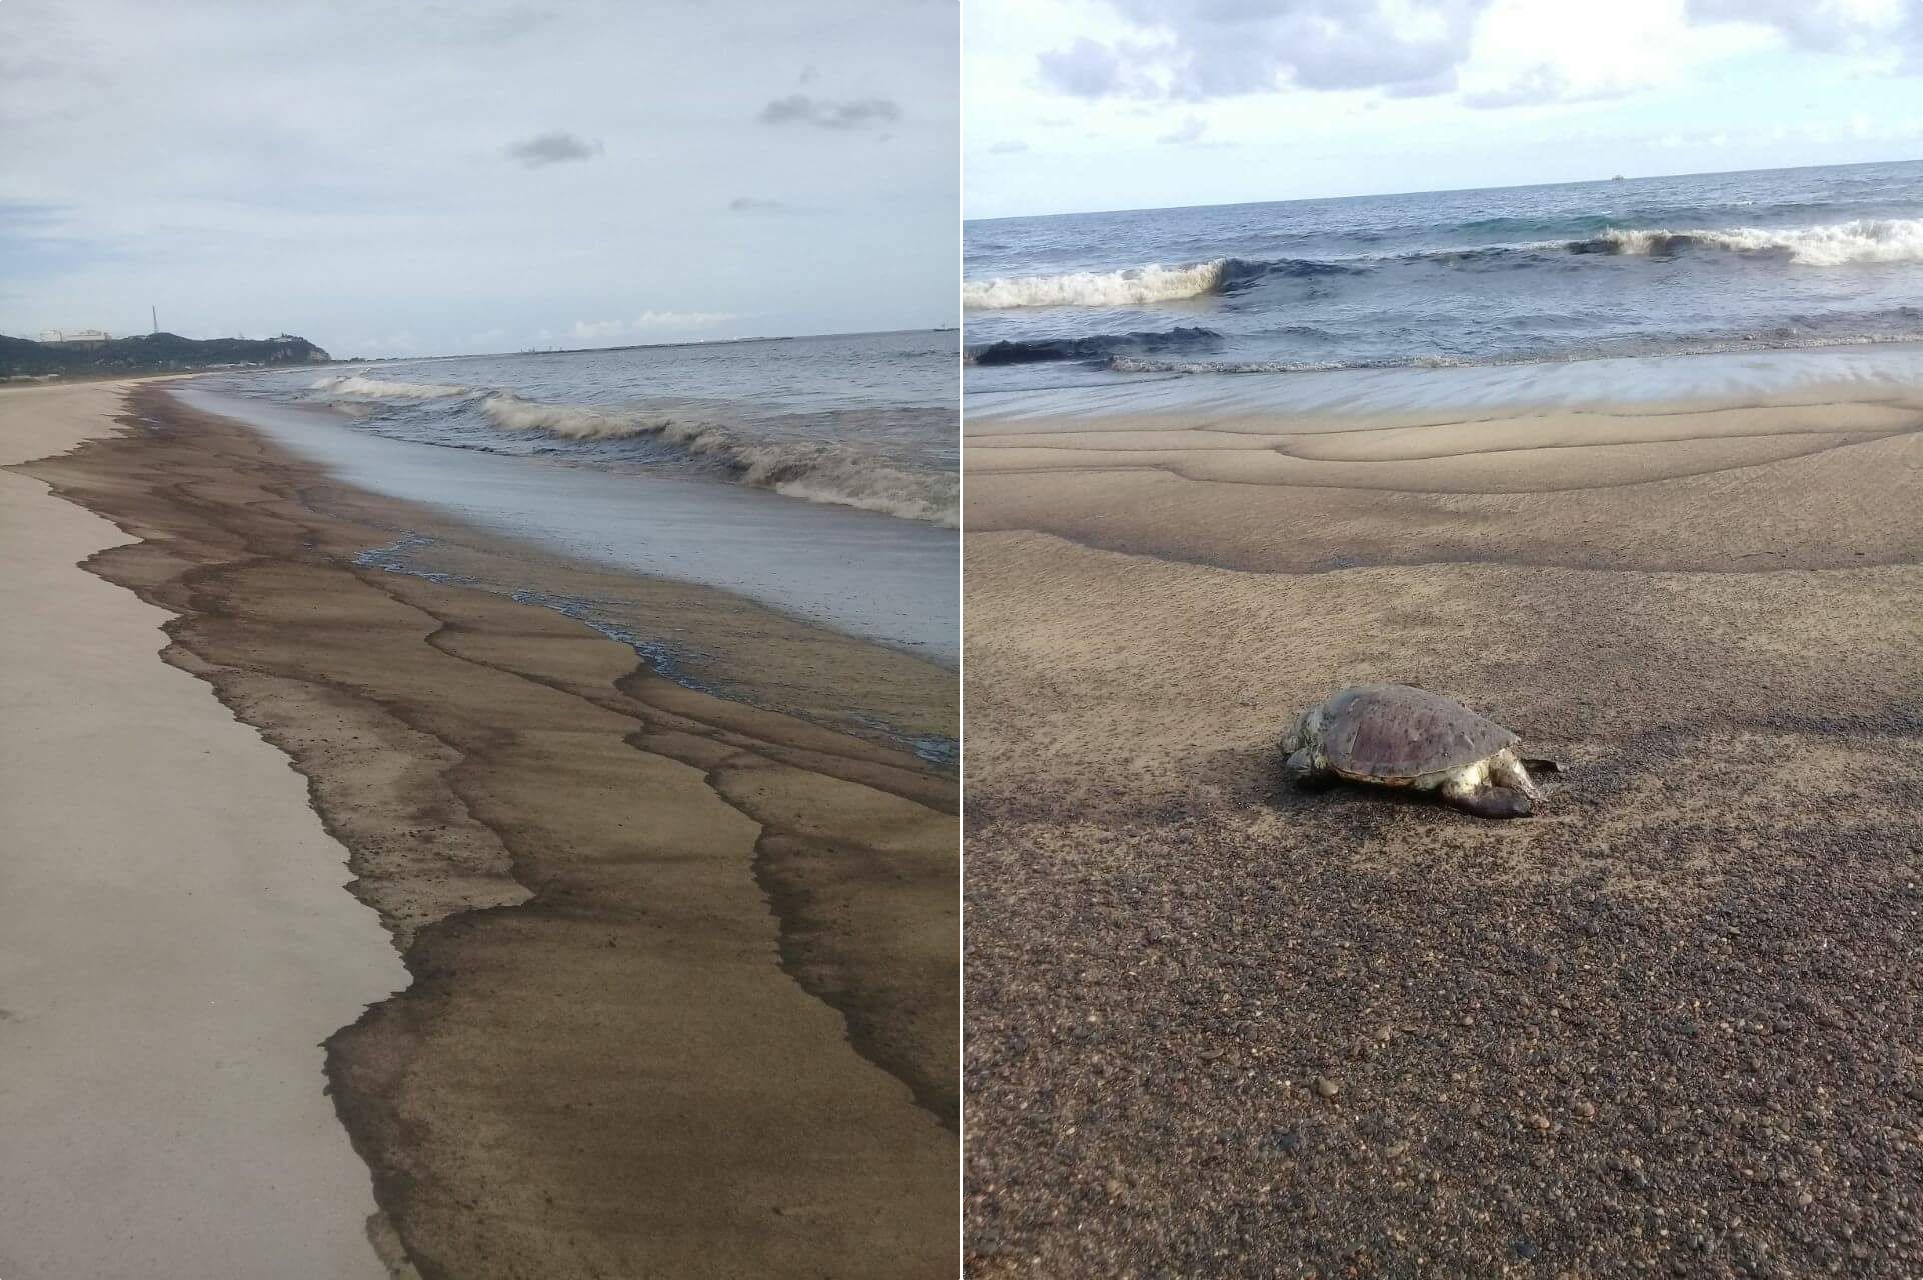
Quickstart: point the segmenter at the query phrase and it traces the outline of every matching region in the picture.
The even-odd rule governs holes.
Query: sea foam
[[[643,411],[531,402],[504,391],[491,394],[481,405],[486,418],[499,430],[541,433],[577,440],[601,440],[653,436],[694,457],[710,460],[725,469],[736,482],[812,502],[840,505],[954,528],[959,522],[957,479],[951,475],[909,471],[831,443],[779,440],[747,441],[720,424],[681,420]]]
[[[497,428],[513,431],[539,431],[572,439],[606,439],[638,435],[653,429],[629,414],[586,406],[558,405],[527,401],[506,390],[489,395],[482,403],[482,411]]]
[[[399,382],[380,379],[355,374],[322,378],[310,384],[307,390],[324,393],[331,397],[376,400],[409,399],[429,399],[468,394],[471,389],[465,386]]]
[[[1812,266],[1836,266],[1854,263],[1923,261],[1923,219],[1885,219],[1857,219],[1837,224],[1779,228],[1741,227],[1703,230],[1615,229],[1603,231],[1594,243],[1606,251],[1629,255],[1662,254],[1690,248],[1711,248],[1743,253],[1786,255],[1792,262]]]
[[[1061,306],[1117,307],[1183,299],[1214,292],[1221,287],[1229,259],[1219,259],[1198,264],[1173,268],[1155,264],[1108,273],[1082,272],[1057,275],[1004,278],[963,284],[963,305],[970,309],[985,310]]]

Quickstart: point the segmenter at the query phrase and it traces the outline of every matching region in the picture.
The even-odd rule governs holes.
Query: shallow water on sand
[[[1440,368],[1380,368],[1203,378],[1177,376],[968,392],[967,415],[971,434],[991,424],[1055,417],[1107,418],[1168,414],[1368,416],[1459,412],[1603,409],[1621,406],[1755,401],[1806,395],[1867,400],[1923,385],[1923,343],[1896,343],[1790,351],[1766,350]]]
[[[800,619],[895,647],[953,668],[959,661],[958,533],[934,525],[839,507],[796,502],[769,492],[689,478],[614,472],[541,459],[435,447],[356,430],[334,412],[186,387],[172,393],[192,408],[245,422],[306,458],[326,466],[345,483],[389,497],[430,505],[464,520],[584,560],[651,577],[698,583],[737,593]]]

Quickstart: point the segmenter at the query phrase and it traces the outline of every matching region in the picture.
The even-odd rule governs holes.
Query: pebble
[[[1593,1103],[1586,1101],[1578,1101],[1573,1105],[1573,1110],[1578,1117],[1586,1121],[1594,1118],[1596,1114],[1596,1109]]]
[[[1540,1113],[1529,1115],[1527,1122],[1529,1126],[1539,1131],[1546,1131],[1552,1126],[1548,1118]]]
[[[1323,1098],[1330,1099],[1338,1095],[1340,1091],[1340,1084],[1326,1077],[1317,1075],[1312,1081],[1312,1085],[1316,1093]]]

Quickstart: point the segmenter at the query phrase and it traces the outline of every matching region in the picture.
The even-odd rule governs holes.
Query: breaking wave
[[[1837,266],[1852,263],[1923,261],[1923,219],[1857,219],[1836,224],[1771,229],[1751,227],[1705,230],[1639,230],[1609,229],[1590,240],[1573,242],[1567,246],[1572,252],[1604,252],[1627,255],[1659,255],[1700,248],[1720,249],[1739,253],[1782,255],[1795,263],[1812,266]]]
[[[912,471],[832,443],[784,440],[747,441],[719,424],[680,420],[646,412],[530,402],[503,390],[487,397],[481,407],[488,420],[500,430],[541,433],[576,440],[606,440],[650,436],[666,442],[687,455],[719,464],[738,483],[817,503],[845,506],[952,528],[959,525],[957,477],[941,473]]]
[[[1035,307],[1119,307],[1185,299],[1211,293],[1221,288],[1231,259],[1218,260],[1174,268],[1157,264],[1111,272],[1082,272],[1045,276],[1013,277],[963,283],[963,304],[966,309],[995,310]]]
[[[490,394],[482,403],[482,411],[495,426],[508,431],[538,431],[577,440],[592,440],[627,437],[647,433],[652,428],[637,420],[635,415],[583,406],[557,405],[527,401],[507,391]]]
[[[371,400],[422,400],[469,394],[472,389],[465,386],[396,382],[355,374],[322,378],[310,384],[307,390],[324,393],[329,396]]]
[[[1822,225],[1691,229],[1605,227],[1582,238],[1429,248],[1394,254],[1362,254],[1333,258],[1240,259],[1226,256],[1186,267],[1147,266],[1116,271],[1000,278],[963,284],[964,307],[979,310],[1055,307],[1120,308],[1237,292],[1266,278],[1305,279],[1322,276],[1360,276],[1400,266],[1513,268],[1548,264],[1567,255],[1664,256],[1707,249],[1752,257],[1774,257],[1802,266],[1830,267],[1849,264],[1923,261],[1923,218],[1877,218]]]

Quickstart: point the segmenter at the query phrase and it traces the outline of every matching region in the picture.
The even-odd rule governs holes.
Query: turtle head
[[[1288,755],[1319,742],[1321,726],[1320,705],[1302,712],[1283,736],[1281,743],[1282,753]]]

